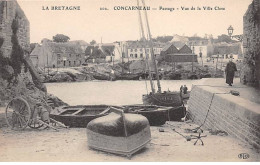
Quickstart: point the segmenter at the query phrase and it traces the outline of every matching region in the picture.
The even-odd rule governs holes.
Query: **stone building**
[[[243,66],[241,76],[241,82],[248,85],[252,86],[256,86],[260,87],[260,0],[253,0],[253,1],[248,7],[248,9],[245,14],[243,18],[243,27],[244,25],[243,34],[243,43],[244,51]]]
[[[146,56],[148,56],[148,59],[151,59],[151,49],[145,42],[141,41],[134,41],[130,43],[129,42],[127,49],[127,53],[129,61],[140,60],[146,59]],[[165,45],[165,43],[155,42],[157,43],[153,43],[153,49],[155,57],[157,58],[159,57],[162,50]]]
[[[171,62],[190,62],[198,62],[197,57],[197,55],[193,53],[189,46],[188,46],[185,44],[182,45],[179,49],[172,43],[165,46],[161,52],[161,56],[164,61]]]
[[[1,50],[6,57],[10,57],[12,49],[11,37],[13,33],[12,28],[12,23],[14,19],[17,19],[18,21],[19,26],[17,35],[20,46],[25,50],[29,50],[30,46],[30,24],[28,20],[23,11],[19,5],[16,0],[10,1],[4,1],[0,0],[0,37],[4,39],[4,42],[2,48],[1,46]]]
[[[59,67],[72,67],[79,66],[85,62],[85,53],[83,49],[80,47],[82,46],[74,43],[75,42],[57,43],[46,40],[43,40],[42,44],[41,45],[37,45],[30,55],[30,59],[31,59],[34,66],[39,67],[54,67],[52,68]]]

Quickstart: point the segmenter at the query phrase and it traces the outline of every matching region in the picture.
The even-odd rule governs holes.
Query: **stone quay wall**
[[[3,45],[1,49],[5,57],[10,57],[12,49],[11,37],[13,33],[12,30],[12,23],[15,18],[18,20],[19,26],[17,35],[20,46],[25,50],[29,50],[30,46],[30,24],[27,18],[21,8],[17,2],[18,1],[12,0],[14,1],[0,1],[0,37],[4,39],[4,41]]]
[[[248,143],[258,150],[260,149],[260,115],[259,104],[250,101],[242,98],[238,96],[231,95],[213,87],[207,86],[193,86],[190,97],[188,103],[188,117],[192,120],[197,124],[203,126],[200,128],[206,129],[219,130],[227,132],[231,136],[239,139],[243,142]]]

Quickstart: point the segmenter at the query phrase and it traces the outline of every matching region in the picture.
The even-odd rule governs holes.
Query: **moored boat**
[[[139,80],[141,78],[142,74],[140,73],[123,73],[116,75],[116,79],[119,80]]]

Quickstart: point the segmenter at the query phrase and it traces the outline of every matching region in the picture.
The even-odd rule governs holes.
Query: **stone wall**
[[[13,33],[11,27],[13,20],[16,16],[17,17],[19,24],[18,34],[17,35],[20,46],[25,50],[29,50],[30,46],[30,24],[24,13],[17,2],[15,0],[11,1],[0,1],[0,37],[4,38],[4,42],[2,47],[1,49],[5,57],[10,57],[12,48],[11,37]]]
[[[193,86],[188,104],[188,108],[189,116],[196,124],[200,125],[204,122],[202,128],[207,129],[226,131],[230,136],[237,138],[244,142],[248,143],[254,146],[255,148],[260,149],[260,115],[259,104],[254,103],[244,99],[238,96],[234,96],[228,93],[224,93],[224,92],[212,87],[206,86]]]
[[[253,2],[249,5],[248,9],[243,18],[243,38],[244,56],[243,63],[244,63],[241,74],[241,82],[248,85],[260,87],[260,0],[253,0]]]

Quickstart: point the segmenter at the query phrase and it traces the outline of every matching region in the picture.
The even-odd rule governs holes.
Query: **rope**
[[[196,130],[196,131],[200,129],[201,129],[201,128],[205,123],[208,116],[209,112],[211,108],[211,104],[212,105],[215,94],[230,94],[230,92],[228,93],[213,93],[209,107],[207,113],[203,122],[200,126],[192,130]]]

